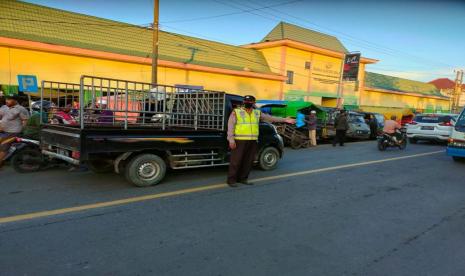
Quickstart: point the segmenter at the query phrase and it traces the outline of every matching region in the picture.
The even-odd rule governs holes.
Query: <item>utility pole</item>
[[[459,111],[460,99],[462,91],[462,87],[464,71],[462,70],[456,70],[456,74],[455,85],[453,94],[452,99],[452,113],[458,113]]]
[[[159,0],[154,0],[154,16],[152,28],[153,33],[152,58],[152,88],[155,88],[158,82],[157,78],[158,56],[159,32]]]
[[[338,85],[337,96],[337,100],[336,107],[340,109],[343,107],[343,81],[344,67],[346,55],[344,53],[341,61],[340,74]]]

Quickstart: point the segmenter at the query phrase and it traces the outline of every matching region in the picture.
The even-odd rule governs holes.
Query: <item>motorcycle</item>
[[[66,164],[65,162],[60,160],[47,157],[42,154],[40,145],[40,141],[24,138],[17,137],[15,141],[12,144],[6,157],[5,156],[5,161],[9,160],[11,165],[16,172],[21,173],[27,173],[36,172],[40,170],[63,165]]]
[[[382,151],[386,150],[389,147],[397,147],[401,150],[402,150],[406,149],[407,145],[407,137],[405,128],[402,128],[399,132],[401,138],[400,141],[396,139],[394,139],[394,136],[386,133],[381,133],[377,138],[378,143],[377,144],[379,150]]]
[[[14,142],[13,142],[5,159],[6,161],[10,160],[11,165],[15,171],[20,173],[35,172],[39,170],[43,167],[44,163],[44,159],[40,147],[40,142],[36,140],[16,137]]]

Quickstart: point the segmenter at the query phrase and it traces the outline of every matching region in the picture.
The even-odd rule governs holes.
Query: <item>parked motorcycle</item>
[[[14,143],[13,141],[5,160],[9,160],[14,170],[20,173],[34,172],[40,170],[44,163],[44,159],[40,149],[40,142],[36,140],[29,139],[17,137]]]
[[[407,137],[405,128],[400,129],[400,137],[401,137],[400,141],[394,139],[393,135],[387,134],[388,133],[383,133],[377,137],[378,142],[377,145],[379,150],[382,151],[386,150],[389,147],[397,147],[401,150],[402,150],[406,149],[407,145]]]
[[[5,158],[5,161],[9,161],[14,170],[19,173],[26,173],[37,172],[37,171],[66,164],[63,160],[53,159],[43,155],[41,151],[40,145],[40,141],[24,138],[17,137],[15,141],[10,147],[9,152]]]

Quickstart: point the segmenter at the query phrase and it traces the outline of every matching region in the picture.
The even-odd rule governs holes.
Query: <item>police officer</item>
[[[252,185],[254,184],[248,181],[248,177],[253,165],[257,149],[259,133],[259,121],[278,122],[284,122],[294,124],[296,120],[289,118],[280,118],[271,116],[260,111],[261,110],[254,109],[256,100],[254,96],[246,95],[243,100],[243,106],[234,109],[229,118],[228,123],[228,140],[231,151],[230,163],[227,182],[230,187],[238,187],[237,182],[247,185]]]

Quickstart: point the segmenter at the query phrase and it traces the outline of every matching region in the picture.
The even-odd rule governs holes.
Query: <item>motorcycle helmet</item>
[[[33,103],[32,102],[31,108],[33,111],[40,112],[41,106],[45,112],[50,110],[50,108],[54,107],[54,104],[52,102],[44,100],[45,101],[37,101]]]

